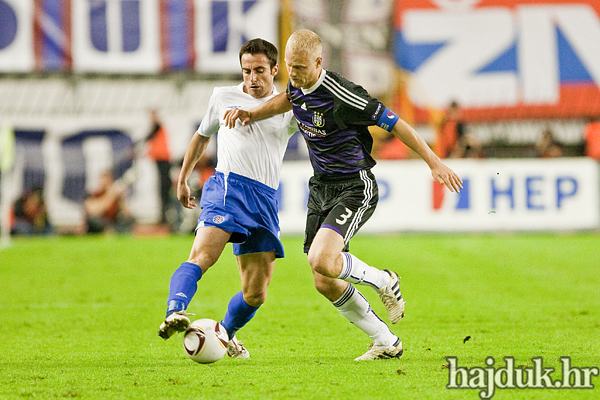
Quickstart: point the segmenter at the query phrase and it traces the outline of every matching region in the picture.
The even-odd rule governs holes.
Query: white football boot
[[[229,340],[228,345],[228,349],[227,353],[229,357],[233,358],[237,358],[246,359],[250,358],[250,355],[248,351],[244,346],[242,342],[239,341],[235,336]]]
[[[401,294],[399,287],[399,277],[395,272],[387,270],[383,270],[389,274],[391,279],[390,284],[377,291],[377,292],[383,303],[388,313],[390,319],[393,324],[397,323],[404,315],[405,302]]]
[[[189,316],[196,315],[188,313],[184,310],[171,313],[161,324],[158,331],[158,335],[165,340],[170,338],[174,334],[178,332],[184,332],[188,327],[190,323]]]
[[[372,360],[380,359],[399,358],[401,357],[403,353],[402,343],[399,338],[394,345],[387,346],[383,346],[375,345],[372,342],[369,346],[369,350],[364,354],[360,357],[356,358],[355,361]]]

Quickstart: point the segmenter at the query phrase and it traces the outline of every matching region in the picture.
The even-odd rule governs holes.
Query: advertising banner
[[[417,120],[423,120],[426,109],[444,109],[454,100],[463,107],[466,121],[486,121],[510,118],[579,118],[600,114],[600,1],[590,0],[397,0],[395,11],[396,63],[408,76],[407,86],[409,99],[417,109]]]
[[[380,201],[374,214],[362,230],[368,232],[423,231],[427,232],[504,231],[516,231],[596,229],[600,226],[599,172],[597,163],[588,158],[564,159],[526,160],[448,160],[448,165],[463,178],[464,188],[460,193],[453,193],[433,180],[428,167],[421,161],[381,161],[372,169],[378,181]],[[284,163],[282,171],[280,220],[283,233],[303,233],[306,214],[307,183],[312,171],[307,162]]]

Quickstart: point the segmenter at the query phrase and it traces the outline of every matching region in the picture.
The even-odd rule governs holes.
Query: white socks
[[[341,274],[337,277],[353,284],[367,285],[376,289],[380,289],[388,285],[390,281],[390,275],[386,272],[370,266],[351,254],[346,252],[342,252],[343,265]]]
[[[368,335],[373,340],[375,345],[384,346],[391,346],[399,339],[390,330],[386,324],[373,312],[368,302],[359,291],[355,289],[353,285],[349,284],[347,289],[339,299],[332,303],[345,318]]]

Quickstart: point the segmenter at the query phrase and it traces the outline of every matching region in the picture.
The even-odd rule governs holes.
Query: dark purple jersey
[[[317,82],[311,89],[294,88],[289,82],[287,88],[287,95],[293,106],[293,112],[300,130],[306,141],[315,175],[352,173],[372,168],[376,163],[371,154],[373,140],[367,126],[376,125],[390,131],[399,118],[377,100],[371,97],[364,88],[349,81],[337,73],[324,70]]]

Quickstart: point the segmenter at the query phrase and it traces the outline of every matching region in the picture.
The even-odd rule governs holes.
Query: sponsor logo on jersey
[[[325,124],[323,113],[320,113],[316,111],[313,114],[312,121],[314,126],[320,128],[324,126]]]
[[[305,124],[300,121],[297,121],[299,127],[303,133],[310,137],[318,137],[316,136],[322,137],[326,136],[326,131],[324,130],[314,128],[309,126]]]

